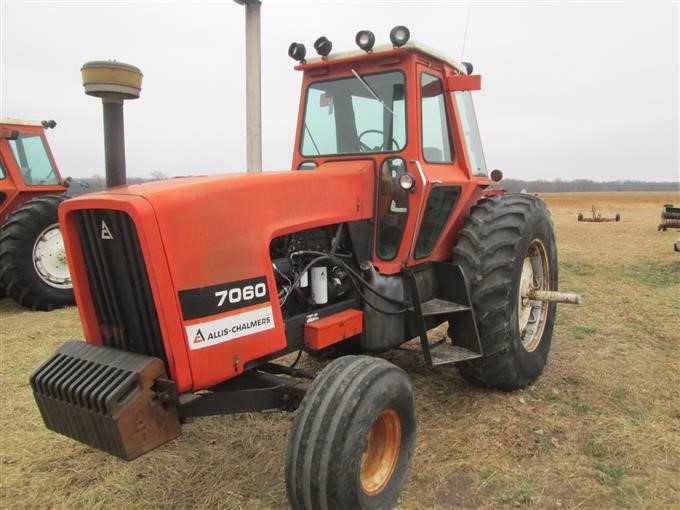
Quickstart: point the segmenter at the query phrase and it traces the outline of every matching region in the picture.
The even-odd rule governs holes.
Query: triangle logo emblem
[[[204,342],[205,340],[205,339],[202,333],[199,328],[196,334],[193,341],[194,344]]]
[[[107,225],[104,220],[102,220],[101,225],[101,239],[106,240],[112,240],[114,239]]]

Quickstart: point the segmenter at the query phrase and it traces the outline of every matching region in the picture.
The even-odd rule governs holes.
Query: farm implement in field
[[[680,207],[674,207],[673,204],[666,204],[662,207],[661,216],[661,221],[657,227],[659,231],[665,231],[669,228],[673,228],[680,229]]]
[[[588,217],[584,217],[583,213],[579,213],[577,218],[578,222],[591,222],[595,223],[610,222],[619,222],[621,217],[619,213],[617,213],[612,217],[606,217],[601,214],[596,206],[592,206],[591,209],[592,216]]]

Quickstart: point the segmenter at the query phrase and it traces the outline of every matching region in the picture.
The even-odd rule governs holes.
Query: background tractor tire
[[[461,266],[467,277],[481,341],[484,357],[458,364],[460,372],[467,381],[481,386],[509,391],[523,388],[537,379],[543,370],[549,352],[557,304],[524,300],[520,296],[520,287],[530,282],[543,290],[558,290],[557,252],[552,222],[545,204],[539,198],[525,194],[507,194],[483,199],[472,210],[459,234],[459,240],[453,251],[453,262]]]
[[[66,197],[62,195],[46,195],[31,200],[23,204],[8,216],[6,223],[0,227],[0,284],[6,293],[20,304],[34,310],[51,310],[55,308],[75,304],[71,281],[63,250],[63,241],[58,227],[57,208]]]
[[[298,411],[290,434],[285,468],[288,499],[293,509],[387,509],[395,505],[408,471],[415,441],[415,407],[410,380],[401,369],[383,359],[366,356],[345,356],[332,362],[324,368],[313,382]]]

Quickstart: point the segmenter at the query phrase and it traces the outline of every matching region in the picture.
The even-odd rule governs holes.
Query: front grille
[[[167,364],[161,333],[139,240],[132,219],[123,211],[94,209],[77,211],[77,220],[92,297],[104,345],[118,349],[161,358]]]

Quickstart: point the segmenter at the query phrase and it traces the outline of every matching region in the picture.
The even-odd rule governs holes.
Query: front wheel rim
[[[374,496],[383,490],[389,482],[395,470],[400,451],[402,434],[401,420],[397,412],[390,408],[382,411],[378,416],[370,428],[361,461],[360,478],[362,489],[368,496]]]
[[[533,290],[550,290],[550,263],[545,246],[541,240],[535,238],[530,244],[523,262],[522,270],[518,292],[518,324],[521,341],[523,346],[527,352],[532,352],[539,346],[544,332],[550,302],[533,300],[526,296]]]
[[[72,288],[72,283],[61,232],[57,222],[44,229],[36,239],[33,248],[33,263],[36,273],[45,284],[58,289],[68,289]]]

